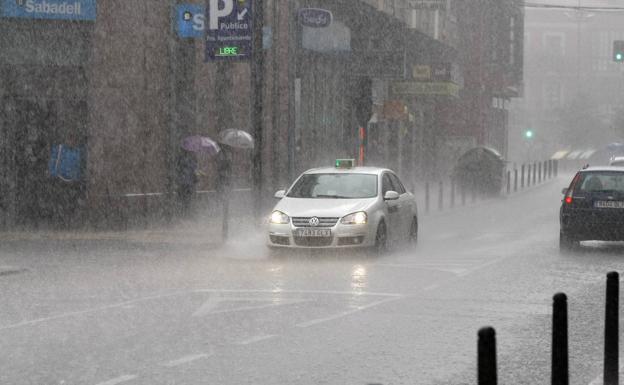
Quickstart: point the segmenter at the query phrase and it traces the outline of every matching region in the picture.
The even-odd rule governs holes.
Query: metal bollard
[[[466,204],[466,191],[465,186],[462,185],[461,188],[461,200],[462,206],[465,206]]]
[[[533,164],[533,173],[532,178],[533,176],[532,184],[535,185],[536,185],[537,181],[537,177],[536,179],[537,173],[537,164],[535,161]]]
[[[497,380],[496,348],[496,341],[495,330],[491,327],[483,327],[478,332],[478,361],[477,366],[478,385],[497,385]]]
[[[438,204],[438,210],[441,211],[443,210],[443,183],[441,180],[439,183],[439,187]]]
[[[552,352],[552,360],[551,385],[569,385],[568,359],[568,335],[567,312],[567,296],[563,293],[556,293],[553,298],[553,317]]]
[[[450,207],[453,208],[454,208],[455,204],[455,196],[456,190],[455,192],[456,187],[455,184],[455,180],[452,178],[451,177],[450,184]]]
[[[509,195],[511,191],[511,171],[508,170],[507,173],[507,187],[506,185],[507,194]]]
[[[619,379],[619,312],[619,275],[616,271],[607,273],[606,296],[605,321],[605,334],[603,378],[603,385],[619,385]]]
[[[548,170],[547,161],[544,161],[543,164],[543,180],[546,181],[547,179],[547,174]]]
[[[430,201],[429,186],[429,182],[426,182],[425,185],[425,211],[428,213],[430,210]]]
[[[521,189],[523,189],[525,185],[525,167],[524,163],[521,167]]]
[[[542,166],[541,162],[539,162],[537,163],[538,173],[538,183],[541,183],[542,179]]]
[[[529,165],[531,164],[527,165],[527,181],[526,186],[529,187],[531,186],[531,165]]]
[[[518,188],[518,170],[516,169],[514,169],[514,192],[517,192]]]

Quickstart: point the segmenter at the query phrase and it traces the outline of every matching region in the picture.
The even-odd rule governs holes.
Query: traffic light
[[[613,60],[616,62],[624,62],[624,40],[615,40],[613,44]]]
[[[533,131],[529,129],[530,130],[526,130],[524,134],[525,138],[530,139],[532,139],[534,135]]]

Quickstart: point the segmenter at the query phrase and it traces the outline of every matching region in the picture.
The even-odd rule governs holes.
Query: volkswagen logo
[[[320,220],[316,217],[311,217],[309,221],[309,225],[313,227],[317,227],[320,223]]]

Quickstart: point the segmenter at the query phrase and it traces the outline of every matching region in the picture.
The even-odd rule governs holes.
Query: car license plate
[[[595,201],[594,203],[594,207],[599,208],[620,208],[618,209],[624,208],[624,201]]]
[[[331,235],[331,230],[329,229],[312,229],[306,228],[304,229],[297,229],[295,235],[298,237],[330,237]]]

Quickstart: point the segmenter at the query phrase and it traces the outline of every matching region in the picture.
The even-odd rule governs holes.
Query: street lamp
[[[530,130],[526,130],[524,135],[526,139],[532,139],[534,135],[533,131],[529,129]]]

